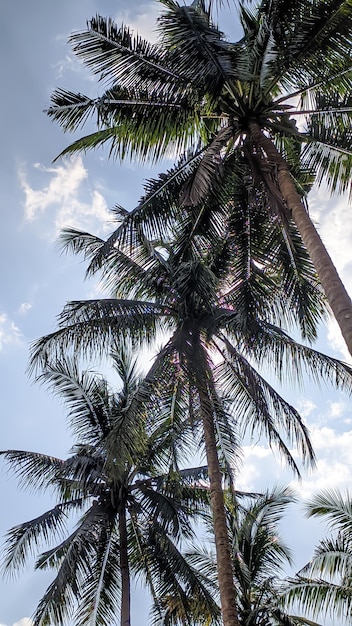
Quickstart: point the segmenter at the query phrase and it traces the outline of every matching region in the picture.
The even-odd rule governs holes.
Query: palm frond
[[[38,626],[43,623],[55,623],[63,624],[72,617],[77,602],[80,596],[80,591],[86,577],[90,575],[92,560],[106,528],[110,523],[110,519],[98,504],[93,505],[80,522],[78,527],[59,548],[60,554],[59,558],[60,566],[54,580],[49,586],[38,605],[33,618],[34,624]]]
[[[310,517],[314,516],[315,517],[325,516],[331,527],[336,527],[348,537],[352,536],[352,500],[350,497],[348,491],[345,496],[337,490],[330,490],[323,491],[315,495],[311,500],[307,502],[307,515]]]
[[[74,359],[63,356],[60,361],[56,361],[54,365],[47,364],[44,372],[37,377],[37,381],[49,385],[53,392],[64,400],[68,410],[68,416],[71,422],[73,429],[82,442],[86,440],[88,442],[99,441],[106,436],[109,431],[112,417],[109,410],[109,389],[107,383],[102,377],[87,370],[80,374],[77,363]]]
[[[352,371],[349,365],[293,340],[289,335],[279,328],[261,321],[259,324],[255,351],[249,341],[243,346],[245,354],[251,355],[261,363],[264,359],[269,358],[271,366],[281,380],[285,375],[301,384],[305,373],[315,382],[321,385],[323,381],[333,385],[337,388],[344,389],[350,394],[352,380],[351,376]],[[229,321],[234,325],[229,314]]]
[[[10,466],[12,472],[19,481],[20,487],[27,487],[35,491],[42,491],[54,489],[56,481],[61,475],[64,463],[61,459],[40,453],[18,450],[9,450],[5,451],[0,451],[0,453],[5,459]]]
[[[30,366],[30,370],[41,364],[45,366],[54,356],[60,358],[62,351],[71,350],[75,353],[80,353],[86,355],[91,354],[95,351],[102,355],[108,353],[119,332],[129,336],[133,335],[133,341],[139,341],[148,340],[154,337],[155,329],[160,327],[160,316],[172,317],[171,308],[146,302],[107,299],[68,303],[60,316],[60,329],[40,339],[33,344]]]
[[[170,82],[182,84],[185,80],[174,67],[170,70],[170,60],[164,58],[165,54],[161,47],[150,43],[138,35],[134,35],[128,27],[122,25],[119,29],[112,19],[97,15],[89,21],[87,30],[71,34],[69,41],[74,53],[88,68],[93,74],[97,74],[103,82],[117,83],[122,86],[128,88],[138,83],[142,87],[148,86],[158,80],[165,86]]]
[[[315,466],[315,457],[308,431],[297,410],[283,399],[276,391],[255,369],[250,363],[226,341],[227,353],[221,350],[224,361],[218,365],[214,373],[216,380],[221,381],[226,399],[233,417],[238,424],[243,434],[248,432],[266,436],[270,445],[275,445],[285,460],[295,473],[300,474],[297,464],[292,453],[285,442],[284,438],[292,445],[297,446],[305,463]]]
[[[66,529],[67,513],[71,510],[71,505],[77,503],[66,502],[56,506],[42,515],[29,521],[14,527],[8,531],[4,548],[3,571],[7,574],[13,574],[24,566],[29,556],[43,543],[62,536]]]
[[[352,601],[351,600],[351,591],[340,585],[332,584],[330,581],[305,579],[288,579],[289,587],[287,591],[286,598],[289,605],[293,605],[300,607],[313,616],[317,616],[326,614],[348,624],[349,616],[351,612]]]
[[[220,91],[225,81],[229,80],[234,73],[231,57],[227,43],[222,33],[209,21],[210,15],[204,11],[201,4],[188,6],[179,4],[173,0],[163,0],[162,2],[168,10],[161,14],[158,20],[158,28],[162,43],[171,54],[174,66],[178,67],[184,78],[192,83],[195,89],[203,87],[208,92]]]
[[[96,624],[101,624],[107,626],[113,622],[117,615],[118,604],[121,600],[119,561],[119,546],[115,535],[110,533],[104,542],[100,542],[97,548],[93,567],[85,580],[80,597],[80,604],[79,608],[75,613],[75,619],[78,623],[83,625]]]

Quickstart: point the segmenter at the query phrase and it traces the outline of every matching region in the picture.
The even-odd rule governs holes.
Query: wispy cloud
[[[85,79],[85,77],[89,78],[87,73],[84,69],[81,62],[78,59],[67,47],[67,36],[63,36],[59,35],[56,39],[59,41],[63,41],[65,48],[67,52],[61,59],[51,66],[54,71],[55,76],[56,80],[60,80],[69,72],[76,74],[81,74]]]
[[[47,168],[38,163],[33,166],[40,172],[44,185],[40,188],[34,189],[29,182],[27,172],[24,167],[19,168],[18,173],[21,187],[25,195],[24,208],[25,220],[34,222],[40,218],[46,217],[46,237],[55,238],[61,229],[68,226],[91,230],[98,232],[107,227],[107,223],[111,216],[108,211],[106,202],[100,190],[96,188],[91,189],[88,183],[88,173],[81,158],[63,160],[59,165]]]
[[[306,418],[310,416],[317,408],[317,406],[311,399],[307,398],[303,398],[299,400],[298,405],[298,409],[302,418]]]
[[[18,309],[18,314],[22,316],[26,315],[31,308],[32,308],[32,304],[31,304],[27,302],[22,302],[24,303],[21,303]]]
[[[33,622],[30,618],[26,617],[24,617],[17,622],[12,625],[15,626],[33,626]]]
[[[138,6],[137,10],[133,9],[127,11],[119,12],[114,16],[114,20],[118,25],[122,23],[130,27],[134,34],[138,34],[149,41],[153,42],[157,39],[156,22],[157,17],[160,12],[160,9],[158,4],[154,2],[150,2]]]
[[[315,426],[310,428],[311,438],[317,459],[317,465],[314,470],[302,471],[302,480],[299,484],[292,480],[292,474],[289,470],[280,460],[278,453],[274,456],[270,448],[264,445],[244,446],[244,460],[238,482],[238,488],[245,490],[262,489],[276,483],[284,484],[290,482],[297,487],[302,498],[307,498],[320,490],[331,487],[343,489],[352,483],[352,467],[350,461],[350,457],[352,446],[352,430],[340,433],[333,428],[326,426],[319,427]],[[293,455],[297,460],[299,457],[296,450],[292,450]]]
[[[317,227],[318,231],[347,290],[351,295],[352,291],[352,261],[351,257],[352,223],[350,216],[351,207],[348,200],[347,195],[339,197],[334,196],[330,198],[330,193],[323,184],[320,188],[312,191],[309,197],[310,214]],[[332,349],[338,353],[346,361],[351,362],[351,357],[349,354],[337,324],[333,318],[328,322],[328,341]]]
[[[0,352],[7,346],[12,345],[19,345],[21,342],[21,333],[19,329],[13,321],[9,319],[8,315],[4,312],[0,312]]]

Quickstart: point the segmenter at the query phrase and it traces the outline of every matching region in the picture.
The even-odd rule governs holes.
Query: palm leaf
[[[8,531],[4,550],[3,569],[5,573],[13,573],[23,567],[29,556],[43,541],[47,542],[61,536],[66,529],[67,514],[74,505],[82,503],[80,501],[67,502],[57,505],[52,509],[40,516],[29,521],[14,527]]]
[[[59,358],[63,351],[70,349],[77,353],[86,354],[88,349],[92,353],[97,350],[101,355],[109,351],[119,332],[129,336],[133,333],[133,340],[137,342],[137,336],[142,340],[149,340],[154,334],[156,328],[160,326],[159,322],[160,316],[164,315],[168,318],[173,314],[170,308],[152,303],[136,301],[132,302],[121,300],[107,299],[68,303],[62,313],[60,322],[61,328],[57,331],[39,340],[33,344],[30,368],[34,368],[38,363],[47,364],[54,355]]]

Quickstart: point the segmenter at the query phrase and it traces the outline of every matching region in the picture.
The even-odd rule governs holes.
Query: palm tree
[[[352,74],[350,53],[352,25],[351,0],[262,0],[256,7],[241,1],[239,8],[243,37],[235,43],[229,42],[211,20],[212,1],[197,0],[190,6],[178,5],[175,0],[162,0],[164,11],[158,20],[159,42],[151,44],[124,27],[118,28],[111,20],[97,16],[90,21],[87,30],[73,34],[71,40],[74,52],[108,87],[101,97],[94,98],[61,89],[54,91],[48,114],[67,131],[77,131],[93,114],[99,130],[74,142],[62,154],[93,148],[106,143],[110,148],[110,154],[122,159],[129,155],[155,160],[176,151],[185,153],[178,175],[189,174],[182,198],[184,206],[196,205],[213,190],[217,180],[243,160],[250,168],[252,188],[265,190],[270,208],[285,230],[287,219],[293,218],[315,267],[331,308],[339,324],[349,350],[352,354],[352,303],[308,214],[305,198],[305,189],[296,178],[297,163],[301,163],[307,174],[307,182],[313,176],[318,183],[325,179],[332,192],[347,190],[351,174],[352,156],[350,135]],[[139,209],[134,216],[139,221]]]
[[[294,578],[290,580],[286,592],[286,598],[289,605],[301,608],[306,613],[317,617],[329,615],[347,624],[351,624],[352,610],[352,501],[349,492],[344,495],[336,490],[320,492],[307,503],[307,512],[309,517],[322,517],[328,520],[330,527],[334,532],[332,536],[321,540],[315,549],[312,559]]]
[[[163,418],[156,409],[155,398],[153,416],[148,411],[151,404],[131,362],[124,350],[114,353],[114,362],[122,383],[120,393],[112,393],[105,379],[89,371],[80,374],[74,361],[64,360],[46,368],[40,379],[50,384],[56,393],[66,401],[70,423],[77,440],[70,456],[65,460],[38,453],[10,450],[1,453],[24,485],[43,491],[55,492],[59,501],[50,511],[9,530],[5,547],[4,572],[16,571],[24,565],[30,555],[39,552],[43,544],[56,544],[37,556],[36,569],[56,571],[56,575],[39,603],[34,616],[34,625],[73,623],[94,625],[115,623],[118,604],[120,604],[120,625],[130,625],[130,579],[132,575],[142,576],[156,599],[160,593],[171,593],[187,608],[188,597],[196,597],[200,607],[216,616],[218,609],[212,598],[211,588],[183,558],[177,546],[182,539],[193,537],[191,521],[209,507],[207,490],[198,486],[207,476],[206,468],[178,471],[177,463],[179,459],[176,432]],[[78,523],[72,532],[72,516],[78,517]]]
[[[285,567],[292,564],[291,551],[280,536],[280,525],[288,505],[297,500],[289,488],[277,488],[272,491],[261,494],[248,494],[237,492],[234,498],[230,496],[226,499],[227,509],[227,517],[230,537],[239,615],[240,626],[296,626],[300,624],[314,624],[304,618],[296,618],[283,610],[282,596],[283,576]],[[186,554],[188,561],[211,580],[216,580],[216,569],[213,555],[207,550],[194,549]]]
[[[241,264],[248,268],[248,259],[243,258],[239,242],[236,263],[226,249],[235,243],[231,236],[218,240],[218,246],[209,248],[197,239],[194,246],[182,246],[182,228],[180,237],[168,243],[153,246],[141,236],[139,248],[115,250],[104,269],[104,279],[115,298],[69,303],[62,312],[59,330],[35,342],[33,349],[33,362],[38,364],[57,359],[63,351],[82,352],[87,358],[91,352],[105,355],[116,336],[129,335],[136,345],[142,340],[153,341],[163,330],[165,342],[146,377],[149,393],[163,381],[165,397],[171,397],[173,410],[182,403],[187,405],[190,423],[202,426],[210,483],[210,492],[214,523],[221,603],[225,626],[238,623],[222,486],[222,465],[231,476],[237,442],[234,426],[257,428],[275,444],[295,471],[300,471],[286,443],[295,443],[306,462],[315,462],[307,430],[296,410],[285,401],[252,365],[256,362],[260,366],[267,360],[281,376],[285,360],[288,375],[300,377],[306,367],[317,379],[321,375],[342,386],[351,387],[351,372],[348,366],[296,342],[274,322],[283,317],[292,323],[295,317],[284,305],[284,293],[290,294],[290,287],[259,263],[250,264],[252,270],[239,277],[235,288],[228,284],[228,276],[232,268],[238,272]],[[78,249],[85,243],[87,255],[94,254],[102,242],[90,235],[73,234],[71,244]],[[214,358],[221,361],[215,366]]]

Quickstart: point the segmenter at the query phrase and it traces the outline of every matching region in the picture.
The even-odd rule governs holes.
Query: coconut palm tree
[[[292,564],[291,552],[280,536],[280,525],[288,505],[297,500],[289,488],[277,488],[262,494],[249,494],[236,492],[235,497],[229,495],[226,500],[227,516],[230,538],[239,613],[240,626],[297,626],[297,624],[313,624],[304,618],[295,618],[283,610],[282,595],[282,577],[285,567]],[[211,580],[216,580],[216,566],[213,554],[209,549],[200,549],[195,546],[193,550],[189,550],[186,555],[188,561]],[[170,608],[174,609],[172,603]]]
[[[74,142],[63,153],[71,153],[107,144],[111,155],[122,158],[129,156],[155,160],[176,151],[185,153],[179,174],[190,173],[181,199],[186,206],[194,206],[212,191],[216,180],[222,177],[226,163],[229,171],[239,165],[239,156],[250,166],[252,188],[265,188],[271,209],[284,229],[287,219],[292,217],[309,252],[330,305],[352,354],[352,306],[351,301],[309,216],[305,200],[305,190],[296,178],[297,161],[319,183],[325,179],[331,191],[346,191],[351,175],[352,156],[350,130],[352,73],[350,56],[352,23],[351,0],[263,0],[258,4],[240,2],[238,7],[243,37],[234,43],[230,42],[214,24],[211,15],[212,2],[197,0],[189,6],[180,5],[174,0],[161,0],[164,10],[158,20],[159,40],[155,45],[132,33],[127,27],[118,28],[111,20],[97,16],[90,21],[87,30],[73,34],[71,40],[74,52],[108,88],[98,99],[58,88],[54,93],[47,113],[67,131],[76,131],[94,115],[99,130]],[[189,155],[186,150],[196,145]]]
[[[77,441],[66,461],[40,453],[12,450],[0,452],[23,484],[41,491],[54,492],[58,501],[50,511],[9,530],[5,546],[3,567],[6,573],[20,569],[31,554],[38,553],[35,569],[54,570],[56,576],[40,600],[33,619],[35,625],[50,624],[115,624],[120,604],[120,626],[130,625],[130,576],[142,576],[155,599],[161,593],[171,593],[187,608],[188,597],[197,598],[200,607],[217,615],[219,611],[212,597],[212,589],[183,558],[178,548],[181,540],[192,537],[191,521],[208,508],[208,490],[200,487],[200,479],[207,481],[206,468],[178,472],[175,431],[165,421],[156,409],[155,398],[153,420],[149,411],[150,403],[135,371],[135,365],[127,358],[124,349],[114,353],[114,361],[123,386],[118,393],[112,392],[106,380],[88,370],[80,374],[74,361],[64,360],[46,368],[40,379],[50,384],[67,405],[69,419]],[[40,554],[43,544],[51,546]],[[73,531],[73,520],[79,518]]]
[[[349,493],[343,494],[336,490],[320,492],[307,503],[307,513],[309,517],[320,517],[327,520],[333,535],[320,541],[315,550],[311,560],[289,583],[286,593],[287,602],[291,606],[298,607],[307,614],[318,618],[329,615],[343,623],[350,624],[352,616],[352,501]]]
[[[351,387],[351,372],[348,366],[294,341],[277,323],[295,318],[285,307],[284,293],[290,294],[289,285],[271,275],[271,269],[258,263],[253,263],[243,277],[239,275],[236,287],[229,286],[228,275],[242,264],[248,269],[248,261],[241,254],[241,247],[238,242],[238,257],[228,254],[227,247],[234,243],[231,235],[218,240],[218,246],[207,247],[197,239],[194,246],[182,246],[182,228],[180,238],[153,245],[141,236],[139,247],[128,250],[115,249],[104,268],[104,279],[115,298],[70,303],[65,308],[57,331],[37,341],[33,347],[33,362],[38,364],[59,358],[62,351],[82,352],[87,358],[92,352],[105,355],[116,336],[129,335],[136,345],[143,341],[153,341],[162,331],[165,341],[146,377],[150,395],[156,384],[160,394],[160,381],[164,383],[165,397],[171,397],[173,408],[187,402],[190,422],[202,428],[208,465],[223,619],[226,626],[238,623],[222,486],[222,465],[231,476],[237,442],[234,426],[257,428],[275,444],[294,470],[299,473],[297,463],[290,453],[288,443],[294,443],[308,462],[315,462],[307,430],[296,410],[286,402],[262,376],[253,363],[260,367],[268,361],[279,375],[283,375],[283,360],[287,365],[287,375],[293,378],[308,368],[314,377],[324,376],[342,386]],[[103,243],[89,234],[83,237],[88,255]],[[83,235],[72,233],[71,244],[80,248]]]

